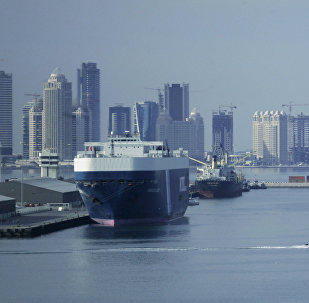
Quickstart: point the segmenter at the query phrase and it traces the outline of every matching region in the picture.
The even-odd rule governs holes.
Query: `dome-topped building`
[[[57,153],[60,160],[70,160],[72,157],[71,147],[72,133],[72,85],[66,78],[60,68],[56,68],[51,74],[47,82],[44,83],[43,96],[43,111],[42,122],[43,126],[42,135],[42,149],[47,150],[52,153]]]

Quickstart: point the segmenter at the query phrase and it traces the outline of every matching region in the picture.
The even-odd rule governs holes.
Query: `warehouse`
[[[22,204],[33,203],[39,203],[43,204],[48,203],[68,203],[72,206],[81,206],[82,200],[78,191],[75,184],[55,179],[49,178],[39,178],[37,179],[22,179],[22,183],[20,179],[7,180],[5,183],[0,183],[0,194],[13,198],[15,198],[17,202],[22,202]]]
[[[16,207],[16,199],[0,195],[0,221],[6,220],[8,218],[15,215]]]

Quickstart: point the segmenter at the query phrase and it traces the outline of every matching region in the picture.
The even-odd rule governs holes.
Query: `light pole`
[[[23,200],[23,167],[21,162],[21,193],[20,198],[21,206],[24,206],[23,203],[24,205]],[[23,153],[23,142],[20,142],[20,143],[22,146],[22,155]]]

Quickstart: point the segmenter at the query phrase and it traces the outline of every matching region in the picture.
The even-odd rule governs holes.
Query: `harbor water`
[[[168,225],[109,228],[92,225],[83,226],[61,231],[31,239],[1,239],[0,244],[0,286],[1,302],[251,302],[307,302],[309,294],[308,280],[309,232],[309,189],[274,189],[252,190],[241,197],[226,199],[200,200],[199,206],[189,207],[184,218]],[[243,172],[250,178],[256,178],[262,181],[267,181],[267,169]],[[282,181],[288,174],[309,175],[309,169],[300,172],[290,171],[271,172],[272,176]]]

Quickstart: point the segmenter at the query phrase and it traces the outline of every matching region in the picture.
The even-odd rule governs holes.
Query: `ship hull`
[[[189,169],[185,168],[176,169],[149,171],[105,171],[83,172],[75,172],[75,180],[83,200],[91,218],[98,223],[107,226],[139,224],[163,223],[182,217],[187,209],[189,195],[188,191],[189,175]]]
[[[199,193],[198,194],[200,198],[210,199],[211,198],[228,198],[237,197],[242,195],[242,182],[231,181],[221,180],[197,180],[195,183],[194,190]]]

